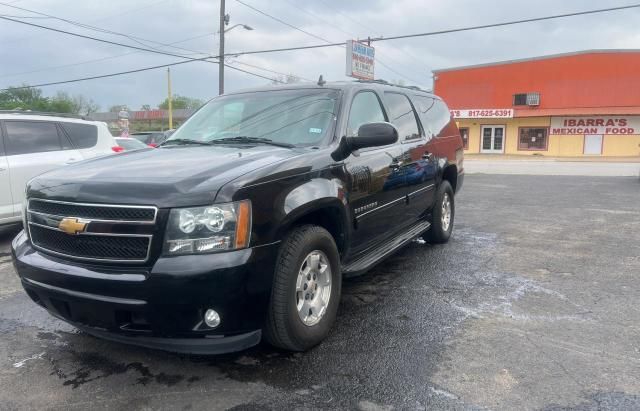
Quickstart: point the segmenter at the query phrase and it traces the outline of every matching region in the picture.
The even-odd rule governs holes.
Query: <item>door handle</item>
[[[7,170],[5,169],[7,168],[1,167],[0,168],[0,172]]]
[[[65,164],[68,165],[75,163],[77,160],[74,158],[69,158]]]

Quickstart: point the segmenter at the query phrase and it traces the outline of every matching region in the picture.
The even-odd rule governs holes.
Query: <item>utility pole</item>
[[[225,26],[227,19],[225,12],[225,0],[220,0],[220,11],[219,34],[219,55],[218,59],[219,63],[219,95],[222,95],[224,92],[224,42]]]
[[[168,91],[168,104],[169,124],[169,129],[173,129],[172,112],[172,98],[171,85],[170,68],[167,68]]]

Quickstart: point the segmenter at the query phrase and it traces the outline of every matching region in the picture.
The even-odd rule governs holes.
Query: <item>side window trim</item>
[[[422,141],[426,139],[426,134],[422,126],[420,117],[416,110],[412,100],[408,95],[402,92],[393,90],[394,91],[385,91],[384,94],[395,94],[403,96],[406,98],[413,111],[415,121],[418,127],[418,130],[420,134],[420,138],[410,139],[399,139],[399,143],[402,144],[414,143],[418,141]]]
[[[362,93],[369,92],[373,93],[377,100],[383,115],[386,122],[389,122],[389,116],[385,105],[379,94],[373,89],[363,89],[357,91],[350,100],[347,116],[346,115],[347,124],[345,124],[345,135],[348,128],[348,124],[350,117],[353,103],[358,95]],[[400,140],[397,142],[390,145],[379,147],[374,147],[366,148],[358,150],[360,153],[372,151],[385,149],[400,144]]]
[[[373,93],[377,100],[386,122],[389,122],[389,117],[385,106],[382,100],[376,91],[372,89],[363,89],[357,91],[350,100],[349,106],[346,118],[347,120],[346,128],[348,129],[348,123],[350,119],[352,107],[355,100],[358,95],[362,93],[369,92]],[[346,135],[346,129],[345,130]]]
[[[55,122],[56,128],[58,132],[59,137],[62,150],[62,151],[69,150],[77,150],[78,148],[76,147],[71,139],[60,122]]]

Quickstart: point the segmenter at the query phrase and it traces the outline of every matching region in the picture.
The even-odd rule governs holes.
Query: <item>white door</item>
[[[504,153],[504,140],[505,126],[498,126],[486,125],[481,127],[481,153]]]
[[[591,155],[601,155],[602,151],[603,135],[584,135],[584,154]]]
[[[4,120],[5,134],[5,147],[11,178],[11,189],[14,215],[20,215],[26,183],[33,177],[56,168],[82,160],[80,153],[72,148],[68,140],[55,123],[46,121]]]
[[[10,182],[10,177],[7,160],[2,151],[2,142],[0,139],[0,225],[6,220],[14,216],[13,203]]]

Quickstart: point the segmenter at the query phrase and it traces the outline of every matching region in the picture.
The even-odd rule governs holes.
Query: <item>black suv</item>
[[[340,299],[342,278],[363,273],[420,235],[438,244],[448,241],[453,227],[454,195],[463,183],[463,143],[457,127],[442,99],[418,89],[361,81],[263,88],[221,96],[207,103],[158,148],[135,151],[76,164],[40,176],[28,182],[24,229],[11,244],[15,267],[29,296],[53,315],[99,337],[150,347],[190,353],[218,353],[240,350],[257,344],[263,335],[272,345],[301,352],[323,341],[334,322]]]

